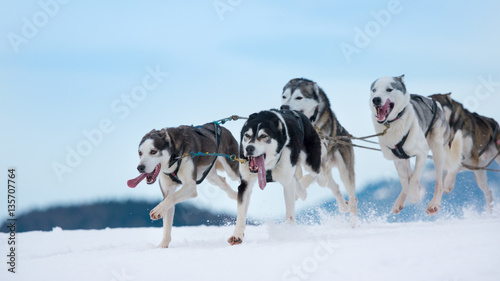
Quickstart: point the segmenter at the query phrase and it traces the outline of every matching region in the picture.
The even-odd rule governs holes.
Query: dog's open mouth
[[[145,177],[146,179],[147,184],[153,184],[156,180],[158,175],[159,175],[161,168],[161,164],[158,164],[155,168],[151,173],[142,173],[137,177],[133,179],[127,181],[127,185],[132,188],[135,188]]]
[[[391,102],[390,99],[387,99],[386,103],[384,105],[380,106],[375,106],[377,113],[376,118],[377,116],[377,121],[378,123],[382,123],[386,122],[389,115],[394,107],[394,103]]]
[[[249,160],[249,171],[252,173],[257,173],[258,175],[258,180],[259,186],[263,191],[267,183],[266,179],[265,158],[265,154],[259,156],[255,157],[251,156],[248,156]]]

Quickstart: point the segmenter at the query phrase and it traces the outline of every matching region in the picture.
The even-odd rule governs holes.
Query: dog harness
[[[419,124],[422,128],[422,129],[426,127],[425,136],[426,138],[435,122],[437,113],[437,105],[436,101],[429,99],[424,99],[422,96],[411,94],[411,99],[410,101],[418,118]],[[397,143],[393,149],[389,147],[394,155],[400,159],[408,159],[414,155],[411,156],[406,153],[403,148],[404,143],[405,143],[410,132],[409,130],[399,143]],[[406,109],[406,106],[397,116],[394,120],[387,122],[389,123],[393,122],[397,120],[402,116]],[[432,118],[428,119],[429,114],[427,113],[432,113]]]
[[[303,136],[304,134],[304,125],[300,116],[295,110],[283,109],[279,110],[275,109],[271,109],[271,111],[272,111],[285,115],[291,116],[297,119],[297,123],[299,124],[299,128]],[[266,182],[274,182],[274,181],[271,170],[267,170],[266,173]],[[276,165],[280,162],[282,154],[281,155],[281,151],[278,159],[276,163]]]
[[[311,121],[311,123],[315,122],[319,113],[319,107],[318,105],[315,109],[315,112],[314,113],[309,120]]]
[[[176,155],[173,155],[170,160],[169,167],[170,167],[177,163],[177,166],[173,173],[164,173],[169,176],[171,180],[179,184],[182,184],[182,182],[177,175],[180,168],[182,162],[182,158],[174,157]],[[222,131],[222,130],[220,126],[217,122],[214,122],[214,133],[216,144],[216,152],[219,153],[220,138]],[[196,181],[196,185],[202,183],[208,174],[215,163],[218,157],[214,157],[214,159],[204,172],[202,176],[199,180]],[[195,132],[204,137],[206,137],[206,136],[202,134],[201,129],[200,131],[201,126],[197,126],[199,127],[196,127]]]

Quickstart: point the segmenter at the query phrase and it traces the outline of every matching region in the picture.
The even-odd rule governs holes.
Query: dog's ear
[[[164,128],[160,130],[159,133],[160,137],[164,139],[164,140],[168,142],[170,141],[170,137],[167,131],[168,130]]]
[[[396,79],[402,82],[404,82],[404,76],[406,75],[403,74],[394,78],[396,78]]]
[[[154,134],[158,132],[156,129],[154,129],[152,130],[145,135],[142,140],[141,143],[147,138]]]
[[[319,97],[319,85],[318,87],[317,83],[314,82],[313,85],[313,89],[316,97]]]

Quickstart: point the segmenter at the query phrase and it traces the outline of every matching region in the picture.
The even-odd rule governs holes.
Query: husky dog
[[[445,162],[449,154],[448,143],[450,131],[443,111],[437,103],[429,98],[417,95],[411,95],[407,93],[402,76],[396,77],[383,77],[374,81],[371,87],[370,107],[373,113],[372,118],[376,132],[383,132],[386,126],[390,126],[385,135],[378,137],[382,152],[385,158],[394,161],[402,186],[402,191],[397,199],[393,208],[393,213],[399,213],[404,206],[408,194],[412,202],[417,202],[420,198],[421,185],[420,180],[429,149],[429,147],[432,152],[436,175],[436,182],[434,195],[427,208],[427,214],[434,214],[439,211],[443,190],[443,171],[445,167]],[[415,168],[412,174],[409,157],[416,156]]]
[[[246,218],[252,187],[257,179],[260,189],[264,189],[267,182],[277,181],[283,185],[286,209],[286,220],[293,223],[295,219],[295,206],[296,194],[305,201],[307,194],[296,176],[296,168],[303,164],[309,172],[316,174],[320,172],[321,158],[321,141],[307,117],[299,112],[287,110],[270,110],[252,114],[242,128],[241,132],[240,153],[240,158],[246,158],[248,163],[240,165],[241,183],[238,189],[238,209],[236,225],[234,233],[227,241],[232,245],[242,243],[246,224]]]
[[[330,102],[323,90],[314,82],[310,80],[302,78],[291,79],[284,87],[282,95],[282,109],[290,109],[299,111],[305,114],[316,128],[320,134],[328,137],[349,136],[349,133],[340,124],[330,107]],[[326,143],[328,149],[326,157],[322,163],[321,175],[327,181],[317,178],[319,186],[328,186],[331,190],[338,204],[340,213],[345,213],[349,209],[351,215],[357,216],[357,201],[355,191],[354,154],[350,139],[346,138],[340,142],[329,145]],[[349,198],[349,205],[347,205],[338,185],[333,179],[331,171],[333,167],[337,167]],[[300,181],[306,189],[315,179],[311,175],[307,175]]]
[[[151,220],[157,220],[163,217],[163,239],[159,246],[166,249],[171,241],[171,232],[174,214],[175,204],[197,196],[196,186],[206,178],[212,184],[218,186],[227,193],[229,197],[236,200],[237,194],[226,182],[225,178],[218,175],[216,170],[225,171],[232,180],[239,180],[239,163],[224,157],[207,156],[201,157],[184,157],[192,152],[206,152],[213,153],[217,152],[229,155],[238,155],[238,143],[229,131],[214,122],[197,127],[189,126],[183,126],[158,130],[153,130],[144,136],[139,145],[139,152],[140,161],[137,169],[141,174],[136,178],[128,181],[128,187],[136,187],[145,177],[148,184],[153,184],[160,175],[160,186],[164,199],[150,213]],[[177,192],[176,189],[179,185],[183,185]]]
[[[444,193],[451,192],[454,186],[456,175],[460,170],[466,170],[470,167],[480,167],[486,165],[496,157],[496,162],[500,164],[500,158],[498,154],[500,150],[500,132],[498,123],[493,119],[482,116],[476,113],[472,113],[463,107],[461,103],[457,102],[450,97],[451,93],[447,94],[436,94],[429,96],[434,100],[440,103],[444,110],[446,118],[449,124],[451,131],[449,143],[452,152],[458,151],[458,157],[451,157],[460,160],[455,163],[451,163],[445,178],[445,183]],[[493,201],[492,191],[487,184],[487,175],[485,169],[473,170],[477,185],[478,185],[485,195],[487,211],[491,213],[492,209]]]

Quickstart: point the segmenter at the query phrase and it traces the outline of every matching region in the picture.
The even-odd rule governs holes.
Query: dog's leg
[[[225,192],[226,192],[228,196],[232,199],[237,200],[237,192],[232,189],[227,183],[225,178],[217,174],[215,170],[212,170],[207,178],[208,181],[213,185],[215,185],[219,187]]]
[[[396,200],[395,204],[393,208],[393,213],[397,214],[404,208],[409,188],[409,181],[411,173],[411,165],[409,159],[398,159],[393,161],[399,176],[402,187],[402,191]]]
[[[422,197],[422,193],[424,190],[422,186],[420,185],[420,181],[423,170],[425,166],[425,162],[427,158],[427,154],[417,154],[416,156],[415,167],[413,172],[411,175],[409,182],[409,188],[408,193],[411,203],[417,203]],[[443,179],[442,174],[442,164],[438,169],[436,166],[436,170],[440,169],[439,178],[439,186],[442,187],[442,180]],[[442,157],[441,155],[437,157]],[[442,194],[442,188],[441,189]]]
[[[339,186],[335,181],[332,175],[331,171],[330,169],[328,174],[327,172],[327,176],[328,182],[327,181],[328,188],[330,188],[337,202],[339,210],[340,213],[344,213],[348,212],[348,207],[347,205],[344,197],[340,191]]]
[[[170,194],[165,198],[150,212],[150,216],[152,220],[157,220],[165,216],[168,210],[178,203],[197,196],[196,186],[196,182],[194,180],[190,180],[183,185],[180,189],[172,194]]]
[[[355,190],[355,181],[353,165],[348,168],[345,161],[338,151],[337,153],[339,153],[338,157],[342,157],[337,159],[342,159],[341,161],[337,161],[338,165],[339,172],[341,180],[347,192],[349,200],[348,204],[350,215],[352,225],[356,224],[357,216],[358,215],[357,210],[357,200]],[[354,161],[352,158],[350,161]]]
[[[237,218],[236,223],[235,230],[232,236],[228,239],[228,243],[232,245],[241,244],[243,240],[245,228],[246,228],[246,219],[249,205],[250,197],[252,191],[252,187],[255,182],[256,177],[252,177],[248,182],[242,178],[239,188],[238,186],[238,195],[237,214]]]
[[[452,170],[448,170],[444,178],[444,187],[443,192],[445,193],[449,193],[453,190],[456,179],[456,177],[460,169],[458,168],[459,169]]]
[[[163,219],[163,236],[162,240],[159,245],[160,248],[168,248],[169,244],[171,241],[171,233],[173,222],[175,207],[171,207],[167,212]],[[170,194],[175,193],[175,188],[177,184],[171,181],[170,178],[163,173],[161,173],[159,182],[162,193],[164,199]]]
[[[447,172],[444,179],[444,187],[443,189],[444,193],[449,193],[453,190],[456,178],[457,175],[461,168],[461,161],[463,145],[463,141],[462,130],[458,130],[455,134],[455,136],[450,146],[445,148],[446,154],[446,168],[445,168]]]
[[[286,211],[285,220],[293,224],[294,222],[295,224],[295,194],[297,190],[303,189],[300,184],[299,180],[294,176],[293,175],[292,179],[286,180],[288,181],[281,182],[283,186],[284,195]]]
[[[444,144],[440,143],[430,143],[433,155],[433,159],[435,168],[436,176],[436,183],[435,188],[434,195],[428,206],[426,211],[430,215],[436,214],[439,210],[442,199],[443,191],[443,174],[444,164],[446,160],[445,157],[445,152],[443,149]],[[418,160],[418,154],[417,156],[417,162]],[[425,159],[423,156],[424,160],[425,163]]]
[[[171,232],[173,223],[173,219],[175,210],[175,207],[170,207],[172,208],[168,209],[164,217],[163,218],[163,238],[160,244],[159,245],[160,248],[168,248],[169,244],[171,241]]]
[[[493,197],[492,192],[487,183],[487,174],[485,170],[475,170],[474,173],[475,179],[477,184],[484,194],[486,202],[486,206],[487,212],[491,214],[492,213],[493,201]]]

